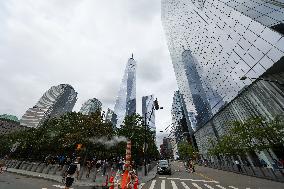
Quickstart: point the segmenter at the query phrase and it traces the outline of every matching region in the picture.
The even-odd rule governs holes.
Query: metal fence
[[[284,169],[282,168],[275,169],[264,167],[258,167],[252,166],[240,165],[240,170],[235,164],[231,163],[224,163],[212,162],[208,162],[207,167],[208,167],[225,171],[233,172],[236,173],[246,175],[260,178],[267,179],[279,182],[284,182]],[[204,166],[204,165],[200,163],[199,165]]]

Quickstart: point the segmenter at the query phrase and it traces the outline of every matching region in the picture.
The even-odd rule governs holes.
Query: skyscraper
[[[117,122],[117,117],[113,110],[112,110],[108,108],[105,119],[106,122],[108,122],[112,123],[113,126],[116,126]]]
[[[61,85],[51,87],[39,100],[36,105],[31,108],[30,107],[22,117],[20,121],[21,125],[29,127],[38,127],[42,125],[44,121],[50,118],[54,117],[59,116],[67,112],[71,112],[74,106],[77,99],[77,94],[71,85],[65,84],[59,84]]]
[[[192,97],[193,104],[195,108],[197,114],[196,119],[197,123],[197,127],[205,123],[210,119],[211,115],[212,114],[210,105],[206,96],[205,91],[202,85],[201,78],[197,70],[196,65],[197,64],[192,55],[190,50],[184,50],[182,53],[182,62],[184,67],[187,80]]]
[[[133,57],[133,54],[132,57],[128,60],[124,74],[116,102],[115,104],[114,111],[117,116],[117,127],[120,127],[125,117],[125,116],[135,114],[136,112],[136,62]]]
[[[243,75],[249,78],[257,78],[262,74],[284,55],[284,39],[280,32],[279,27],[283,22],[283,14],[281,6],[269,1],[262,2],[246,1],[208,0],[206,1],[172,0],[162,0],[162,19],[163,25],[167,38],[168,45],[179,89],[185,101],[188,112],[195,112],[197,123],[200,127],[200,119],[205,119],[201,123],[202,126],[210,113],[214,115],[225,102],[229,102],[242,90],[244,86],[248,85],[253,81],[252,79],[240,80]],[[189,81],[195,79],[195,88]],[[239,12],[247,8],[245,13]],[[274,22],[269,17],[279,21]],[[276,25],[272,24],[277,24],[278,29],[275,29]],[[277,14],[279,17],[272,16]]]
[[[98,99],[94,98],[92,99],[90,99],[83,104],[80,110],[81,113],[85,115],[90,115],[90,114],[95,112],[97,111],[101,111],[102,109],[102,104]]]
[[[183,139],[190,140],[191,140],[190,134],[191,135],[193,134],[193,130],[191,125],[191,121],[189,117],[189,113],[187,111],[186,106],[181,93],[179,91],[175,91],[173,98],[171,113],[172,115],[172,121],[173,127],[175,131],[174,132],[177,144],[178,143]]]
[[[154,108],[154,95],[150,95],[146,96],[143,96],[142,99],[142,114],[144,122],[146,119],[146,123],[152,131],[156,131],[155,120],[155,112],[153,108]]]

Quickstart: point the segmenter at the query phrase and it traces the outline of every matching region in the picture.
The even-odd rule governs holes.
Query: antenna
[[[133,60],[133,54],[132,52],[132,57],[131,57]]]

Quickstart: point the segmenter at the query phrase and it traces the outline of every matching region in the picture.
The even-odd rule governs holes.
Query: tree
[[[159,154],[155,143],[154,134],[150,129],[151,128],[147,127],[145,132],[145,127],[142,122],[142,117],[138,114],[132,114],[134,115],[126,116],[122,126],[120,126],[122,127],[117,129],[117,135],[126,137],[126,138],[131,140],[132,144],[132,157],[135,161],[136,162],[142,162],[142,158],[144,153],[144,137],[146,137],[147,145],[146,153],[148,158],[157,158],[158,154]],[[125,155],[125,146],[120,150],[122,150]]]
[[[195,158],[195,154],[197,153],[197,150],[189,143],[185,141],[181,141],[183,142],[178,143],[178,149],[179,155],[181,159],[189,159],[187,158],[191,159]]]
[[[260,151],[271,148],[277,145],[284,143],[284,125],[283,116],[276,116],[272,121],[268,122],[262,117],[252,117],[244,121],[245,122],[235,121],[231,122],[232,127],[227,134],[222,136],[219,140],[208,152],[212,155],[220,155],[231,156],[240,155],[242,156],[249,152],[256,151]]]

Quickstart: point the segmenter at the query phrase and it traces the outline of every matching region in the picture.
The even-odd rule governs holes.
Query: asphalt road
[[[182,163],[178,162],[172,162],[171,165],[172,171],[172,175],[157,175],[156,178],[146,184],[142,183],[142,189],[284,189],[284,183],[281,183],[263,179],[256,178],[228,172],[207,168],[196,166],[196,173],[190,173],[186,172]]]
[[[190,173],[186,172],[182,163],[180,162],[173,162],[171,168],[172,166],[172,175],[157,175],[156,178],[147,183],[142,183],[142,189],[284,189],[284,183],[281,183],[263,179],[256,178],[228,172],[213,169],[209,168],[200,167],[196,166],[196,173]],[[64,188],[63,184],[52,181],[36,178],[14,174],[6,172],[0,175],[0,189],[53,189]],[[82,187],[74,186],[73,189],[92,189],[92,187]]]
[[[2,174],[0,174],[0,189],[57,189],[62,188],[64,189],[64,185],[61,183],[59,183],[52,181],[26,176],[19,175],[11,173],[6,172]],[[74,189],[91,189],[91,187],[71,187]]]

